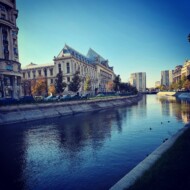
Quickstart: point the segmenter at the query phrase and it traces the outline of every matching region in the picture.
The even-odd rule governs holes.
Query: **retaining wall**
[[[142,95],[134,95],[136,96],[125,97],[109,98],[97,100],[85,100],[81,101],[63,102],[54,102],[48,103],[19,105],[10,106],[6,106],[0,107],[0,125],[4,125],[9,124],[24,122],[36,120],[56,117],[60,117],[68,115],[73,115],[79,113],[96,111],[104,109],[126,105],[127,106],[131,105],[137,102],[141,99]]]

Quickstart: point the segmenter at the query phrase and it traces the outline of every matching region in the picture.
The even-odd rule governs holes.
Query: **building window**
[[[21,78],[19,77],[17,77],[17,85],[18,87],[21,83]]]
[[[30,72],[28,72],[28,78],[30,78]]]
[[[5,14],[1,14],[1,19],[5,19],[4,20],[6,19],[6,15]]]
[[[36,73],[37,72],[33,71],[33,78],[36,78]]]
[[[67,82],[70,82],[70,77],[67,77]]]
[[[4,12],[6,11],[6,10],[5,6],[1,5],[0,6],[0,10]]]
[[[9,58],[9,52],[8,45],[9,47],[8,38],[8,34],[6,28],[3,28],[2,31],[3,47],[4,53],[4,57],[7,61]]]
[[[58,70],[60,74],[61,72],[61,64],[58,64]]]
[[[53,79],[50,79],[50,83],[53,84]]]
[[[41,70],[38,70],[38,75],[41,76]]]
[[[67,63],[67,73],[70,73],[70,65],[71,64]]]
[[[47,69],[44,69],[44,76],[47,77]]]
[[[23,78],[25,78],[25,73],[23,73]]]
[[[50,75],[53,76],[53,69],[54,68],[50,69]]]

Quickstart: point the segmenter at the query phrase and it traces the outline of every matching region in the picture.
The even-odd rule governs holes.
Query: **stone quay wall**
[[[126,97],[113,97],[100,99],[90,100],[71,101],[65,102],[55,102],[45,103],[23,104],[8,106],[4,106],[0,107],[0,125],[4,125],[18,123],[38,120],[43,119],[58,117],[60,117],[68,115],[73,115],[79,113],[98,111],[103,109],[107,109],[122,106],[129,106],[133,104],[138,102],[142,97],[143,96],[139,94],[137,95]]]

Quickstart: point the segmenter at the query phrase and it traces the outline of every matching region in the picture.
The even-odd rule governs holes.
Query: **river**
[[[185,101],[178,101],[174,98],[160,98],[155,95],[144,95],[142,100],[135,104],[129,107],[123,107],[90,113],[81,114],[55,119],[51,119],[21,124],[8,125],[0,127],[0,166],[1,170],[0,185],[0,189],[9,189],[40,190],[44,189],[63,190],[71,190],[75,189],[79,190],[108,189],[113,185],[156,148],[163,143],[164,139],[169,138],[181,128],[189,121],[190,111],[190,105]]]

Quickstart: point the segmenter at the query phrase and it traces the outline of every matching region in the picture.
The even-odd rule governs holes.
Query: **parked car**
[[[35,101],[38,102],[39,102],[43,101],[44,97],[42,96],[34,96]]]
[[[49,96],[44,98],[44,101],[47,102],[56,101],[57,97],[52,95]]]
[[[71,100],[79,100],[81,98],[78,93],[77,94],[71,95]]]
[[[19,100],[14,98],[0,98],[0,105],[8,105],[15,104],[19,103]]]
[[[97,97],[104,97],[105,95],[101,93],[97,95],[95,96]]]
[[[87,93],[83,95],[82,94],[81,99],[86,100],[89,98],[89,94]]]
[[[71,99],[71,95],[69,94],[65,95],[64,94],[61,98],[60,96],[60,101],[67,101]]]
[[[19,102],[22,103],[31,103],[35,102],[35,98],[34,100],[33,96],[22,96],[21,98],[20,96]]]

